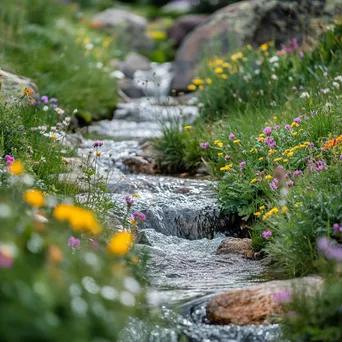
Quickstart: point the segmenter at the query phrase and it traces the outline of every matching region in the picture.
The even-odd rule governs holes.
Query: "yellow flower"
[[[218,156],[221,157],[223,156],[223,153],[218,153]]]
[[[259,142],[263,142],[264,141],[264,137],[260,137],[256,140]]]
[[[295,207],[299,208],[297,207],[301,206],[302,203],[300,202],[296,202],[295,205]]]
[[[283,206],[281,209],[282,213],[288,212],[286,211],[288,210],[287,206]]]
[[[222,144],[224,143],[221,142],[217,143],[218,148],[219,147],[222,147],[224,145]]]
[[[287,159],[284,159],[283,162],[286,163],[290,160]]]
[[[258,135],[261,137],[265,137],[265,135],[266,134],[262,133]]]
[[[231,60],[235,62],[239,59],[243,58],[243,56],[242,52],[237,52],[239,53],[234,54],[231,56]]]
[[[275,154],[277,151],[278,150],[272,149],[269,150],[269,155]]]
[[[193,82],[192,80],[193,84],[198,85],[203,85],[204,83],[205,82],[201,79],[197,78],[198,79],[194,79]]]
[[[282,160],[282,158],[276,158],[275,157],[274,162],[278,162]]]
[[[215,73],[219,74],[223,73],[223,69],[220,67],[216,68],[214,70]]]
[[[273,215],[278,213],[279,211],[279,209],[275,207],[276,208],[273,208],[269,211],[264,214],[262,219],[265,220],[269,217]]]
[[[277,116],[273,116],[273,120],[276,121],[277,120]]]
[[[225,166],[220,168],[221,171],[229,171],[233,166],[232,162],[231,164]]]
[[[265,43],[261,45],[259,49],[262,51],[267,51],[268,47],[268,45],[269,44]]]
[[[263,157],[259,157],[258,160],[261,161],[265,158]]]
[[[204,86],[202,85],[200,85],[199,88],[200,91],[203,91],[204,90]]]
[[[247,46],[247,49],[252,50],[253,48],[251,44],[247,44],[246,48]]]
[[[210,85],[211,83],[212,85],[212,79],[210,78],[206,78],[206,83]]]
[[[142,196],[138,195],[140,194],[134,193],[132,196],[136,198],[140,198]]]
[[[38,190],[27,190],[24,194],[23,196],[25,201],[26,202],[32,206],[38,208],[44,206],[45,198],[42,192]]]
[[[55,141],[57,137],[55,136],[57,135],[52,135],[50,138],[54,141]]]
[[[266,175],[265,178],[267,180],[271,180],[273,177],[270,175]]]
[[[261,216],[261,212],[255,212],[253,215],[257,217]]]
[[[257,178],[255,178],[251,180],[250,183],[252,184],[256,182],[257,182]]]
[[[185,130],[189,130],[193,127],[189,125],[187,126],[185,126],[184,128]]]
[[[222,65],[224,62],[222,59],[218,59],[214,62],[218,65]]]
[[[265,210],[265,205],[263,205],[258,208],[261,210]]]
[[[8,171],[13,174],[17,176],[22,175],[24,172],[24,168],[22,164],[19,160],[16,160],[8,167]]]
[[[249,151],[252,153],[256,153],[259,151],[255,148],[253,148]]]
[[[293,132],[292,135],[295,136],[299,133],[297,132]]]
[[[188,86],[188,90],[190,91],[194,91],[198,88],[194,85],[192,84]]]
[[[226,74],[222,74],[221,77],[221,78],[226,80],[227,78],[228,80],[228,76]]]
[[[148,31],[147,33],[148,37],[149,37],[155,40],[160,41],[165,40],[167,37],[166,33],[162,31]]]
[[[234,140],[233,143],[236,144],[241,142],[241,140],[237,139],[238,140]]]
[[[126,232],[122,231],[115,234],[110,240],[107,247],[109,252],[116,255],[123,256],[127,254],[133,242],[133,236],[130,232]]]
[[[227,63],[223,63],[222,66],[224,68],[230,68],[231,66],[231,64]]]
[[[100,157],[101,156],[101,152],[99,151],[97,151],[96,154],[97,157]]]
[[[25,96],[29,97],[35,93],[35,92],[32,88],[28,87],[30,88],[25,87],[23,92],[22,96]]]
[[[294,154],[294,152],[290,151],[292,152],[287,153],[288,158],[289,157],[292,157]]]

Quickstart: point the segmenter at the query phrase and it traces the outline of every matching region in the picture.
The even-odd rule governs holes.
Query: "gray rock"
[[[134,75],[137,70],[142,70],[146,71],[151,69],[151,64],[148,58],[145,57],[135,52],[130,52],[127,56],[125,60],[120,65],[119,69],[128,77],[133,79]]]
[[[188,0],[178,0],[180,1],[169,2],[167,5],[163,6],[161,10],[166,13],[187,13],[192,10],[193,6],[193,4]]]
[[[223,240],[219,246],[216,252],[216,254],[237,254],[248,255],[253,252],[252,244],[252,240],[248,238],[241,239],[237,238],[229,238],[224,240]]]
[[[117,83],[119,88],[124,94],[130,98],[140,98],[144,96],[144,92],[142,88],[138,87],[136,83],[131,79],[127,78],[126,78],[119,80]]]

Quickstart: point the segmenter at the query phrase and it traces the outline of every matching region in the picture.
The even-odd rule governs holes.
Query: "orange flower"
[[[56,263],[61,263],[63,261],[64,257],[62,252],[58,246],[56,245],[51,245],[49,248],[49,256],[50,260]]]
[[[323,148],[323,150],[327,150],[334,147],[340,143],[342,142],[342,135],[340,135],[340,136],[331,140],[327,141]]]
[[[24,172],[24,168],[22,164],[19,160],[15,160],[10,166],[9,164],[8,171],[11,173],[17,176],[22,175]]]

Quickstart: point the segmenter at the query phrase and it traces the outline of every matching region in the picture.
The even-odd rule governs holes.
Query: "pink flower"
[[[103,146],[103,142],[101,141],[95,141],[92,146],[94,147],[94,148]]]
[[[0,249],[0,268],[11,268],[13,264],[14,260],[12,256],[10,256],[5,253],[3,253]]]
[[[286,131],[287,130],[291,130],[292,129],[290,125],[288,124],[286,125],[285,126]]]
[[[289,290],[282,290],[282,291],[275,293],[272,295],[272,299],[277,302],[280,303],[287,303],[291,301],[291,294]]]
[[[341,162],[342,160],[342,153],[339,158],[340,160]]]
[[[292,187],[294,183],[292,180],[290,180],[286,182],[286,184],[288,187]]]
[[[276,130],[277,130],[281,127],[278,125],[277,125],[273,128]]]
[[[293,120],[293,121],[298,124],[301,122],[301,119],[298,117]]]
[[[229,136],[229,140],[235,140],[235,136],[232,132]]]
[[[42,101],[46,104],[48,104],[49,101],[47,96],[42,96],[41,98],[41,102]]]
[[[297,90],[297,87],[296,86],[292,86],[292,90],[295,91]]]
[[[132,216],[134,220],[146,221],[146,217],[145,214],[138,212],[134,212],[133,211]]]
[[[209,143],[207,142],[203,142],[205,143],[200,143],[200,147],[204,149],[208,148],[209,147]]]
[[[299,55],[302,59],[304,57],[304,53],[305,52],[301,51],[300,50]]]
[[[274,191],[278,189],[278,184],[279,182],[277,178],[275,178],[269,185],[272,190]]]
[[[127,207],[131,207],[133,205],[134,201],[132,197],[128,195],[125,197],[125,200]]]
[[[72,236],[71,236],[68,241],[68,246],[70,246],[72,248],[80,248],[81,243],[80,239],[76,238]]]
[[[239,165],[240,165],[240,171],[242,171],[244,166],[246,165],[246,161],[242,161]]]
[[[268,126],[265,128],[264,127],[263,133],[269,136],[269,134],[270,136],[272,132],[272,128]]]
[[[300,170],[297,170],[293,172],[293,177],[296,177],[294,178],[298,177],[304,173]]]
[[[6,165],[8,166],[12,164],[15,160],[14,157],[10,156],[11,155],[6,155],[5,157],[6,161]]]
[[[262,233],[262,237],[266,239],[268,239],[271,235],[272,237],[272,232],[269,230],[264,231]]]
[[[333,228],[335,231],[339,231],[340,227],[341,226],[337,223],[335,223],[334,225],[333,223]]]

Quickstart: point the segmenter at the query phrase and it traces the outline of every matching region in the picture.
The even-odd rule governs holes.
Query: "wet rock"
[[[19,102],[24,105],[31,105],[36,103],[40,98],[38,91],[38,87],[28,78],[11,73],[4,71],[0,69],[0,101],[11,104],[15,104]],[[32,102],[26,97],[23,99],[22,93],[23,94],[25,88],[32,88],[35,92],[30,96],[33,100]]]
[[[121,9],[113,8],[109,8],[104,11],[99,13],[94,16],[91,24],[93,28],[104,29],[108,31],[113,32],[117,35],[119,34],[121,40],[126,40],[128,44],[134,48],[150,50],[153,46],[152,40],[147,37],[146,32],[147,24],[147,20],[144,18],[128,11]]]
[[[151,68],[151,64],[148,58],[145,57],[135,52],[130,52],[127,56],[125,60],[120,65],[119,69],[128,77],[133,79],[134,75],[137,70],[150,70]]]
[[[131,79],[127,78],[122,78],[124,79],[120,79],[117,83],[119,88],[124,94],[130,98],[138,99],[144,96],[144,92],[142,88],[138,87],[136,83]]]
[[[128,170],[132,173],[141,173],[153,175],[157,173],[157,168],[154,160],[149,161],[143,157],[137,156],[133,156],[125,159],[123,162],[128,168]]]
[[[169,31],[168,34],[169,39],[173,40],[175,49],[176,48],[178,48],[186,36],[192,31],[199,25],[203,23],[206,19],[206,16],[202,15],[185,15],[175,21],[173,25]]]
[[[313,293],[319,290],[324,281],[319,277],[306,277],[292,280],[277,281],[267,282],[251,288],[234,290],[225,293],[213,299],[208,303],[206,308],[207,312],[207,317],[211,324],[224,325],[241,325],[241,326],[254,324],[256,325],[276,323],[279,319],[279,315],[282,311],[282,306],[275,296],[278,292],[288,293],[290,297],[291,288],[304,288],[306,292]]]
[[[231,254],[253,255],[252,240],[248,238],[241,239],[237,238],[229,238],[227,239],[222,241],[218,248],[216,252],[216,254]]]
[[[299,1],[267,0],[248,0],[229,5],[216,12],[187,36],[176,55],[176,72],[171,87],[177,91],[184,91],[194,78],[196,68],[203,57],[207,52],[216,51],[220,54],[231,53],[249,43],[257,46],[265,42],[274,41],[278,46],[292,38],[301,38],[318,30],[312,30],[312,25],[317,17],[321,18],[326,15],[332,15],[338,13],[337,6],[341,6],[337,0]]]

